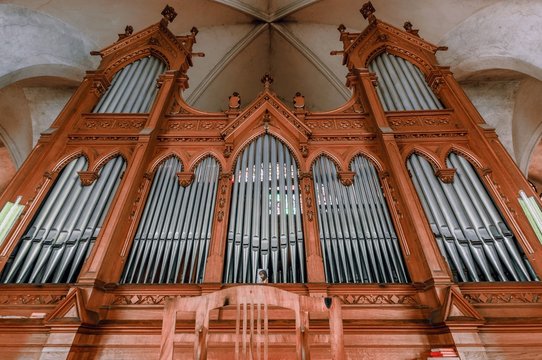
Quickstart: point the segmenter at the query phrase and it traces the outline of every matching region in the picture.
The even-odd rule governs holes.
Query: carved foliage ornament
[[[95,180],[99,177],[98,173],[94,171],[79,171],[78,174],[82,185],[85,186],[89,186],[93,184]]]

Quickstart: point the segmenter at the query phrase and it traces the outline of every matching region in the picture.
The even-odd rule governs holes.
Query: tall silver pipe
[[[157,204],[147,231],[144,242],[144,247],[142,248],[140,261],[138,264],[138,270],[136,274],[137,282],[145,282],[148,275],[148,271],[146,271],[149,267],[152,260],[151,253],[155,247],[154,243],[156,242],[158,224],[160,221],[162,211],[162,205],[166,200],[168,186],[171,182],[171,177],[175,175],[172,166],[172,159],[170,158],[165,163],[165,173],[159,188],[159,195],[157,200]]]
[[[185,282],[194,283],[193,272],[195,264],[194,261],[197,254],[198,246],[200,242],[201,234],[201,226],[203,222],[203,218],[205,213],[204,208],[209,205],[206,203],[209,183],[205,180],[208,176],[208,167],[201,163],[196,174],[196,183],[192,184],[197,187],[196,189],[196,196],[194,208],[193,220],[192,220],[188,246],[187,258],[183,272],[183,276]]]
[[[163,246],[164,239],[160,236],[162,231],[167,214],[171,212],[170,201],[174,187],[177,183],[175,175],[177,171],[173,157],[168,160],[169,172],[168,177],[165,185],[163,201],[159,209],[158,216],[154,229],[151,235],[150,245],[150,249],[147,254],[147,264],[144,276],[144,282],[153,282],[156,275],[155,273],[160,256],[160,251]]]
[[[254,185],[254,202],[252,218],[252,228],[251,251],[251,265],[252,275],[251,282],[257,282],[257,274],[259,262],[261,230],[261,222],[262,206],[261,204],[267,200],[266,192],[262,198],[262,188],[267,189],[262,184],[263,174],[264,170],[262,162],[263,144],[262,137],[256,138]]]
[[[342,184],[339,183],[338,176],[335,167],[329,160],[326,165],[330,176],[331,193],[335,202],[335,211],[338,215],[339,222],[337,227],[341,230],[337,234],[339,244],[342,244],[342,250],[340,245],[339,247],[340,251],[345,253],[341,253],[342,260],[345,277],[345,282],[352,282],[355,278],[355,270],[353,264],[354,261],[352,255],[350,234],[347,223],[346,216],[346,207],[343,201],[341,191]]]
[[[164,240],[163,259],[161,263],[160,273],[157,282],[160,283],[172,283],[173,279],[170,277],[171,273],[170,269],[174,267],[174,259],[173,254],[175,240],[174,239],[176,227],[179,220],[180,210],[185,188],[181,185],[180,187],[177,181],[175,188],[173,198],[169,201],[172,210],[167,213],[167,218],[160,237]],[[182,171],[182,164],[177,160],[175,169],[176,173]]]
[[[322,172],[321,173],[322,182],[326,191],[326,202],[325,200],[327,221],[329,227],[330,233],[330,240],[333,254],[334,266],[336,273],[338,282],[344,282],[344,274],[342,270],[342,264],[338,241],[339,236],[337,226],[338,228],[338,221],[336,221],[336,215],[334,208],[335,199],[333,199],[333,194],[331,194],[330,189],[328,178],[328,170],[325,162],[320,163]]]
[[[294,206],[295,198],[293,186],[293,178],[297,176],[297,172],[294,172],[290,156],[288,156],[287,149],[283,150],[285,154],[284,158],[285,170],[284,178],[285,176],[285,184],[286,188],[285,195],[286,199],[285,208],[285,216],[287,219],[286,229],[287,235],[287,242],[289,247],[290,259],[292,266],[292,282],[298,282],[297,271],[297,260],[298,256],[297,251],[297,243],[296,234]],[[298,255],[303,259],[302,253]],[[302,265],[299,269],[303,269]]]
[[[272,270],[271,277],[273,282],[281,282],[281,279],[279,275],[279,268],[278,266],[279,258],[278,220],[277,205],[277,146],[275,138],[270,138],[271,159],[270,166],[271,170],[270,177],[270,194],[271,198],[270,237],[270,247],[272,263]]]
[[[240,268],[243,264],[240,264],[242,247],[243,233],[242,234],[243,228],[244,212],[245,208],[244,208],[246,193],[246,177],[248,152],[244,151],[240,160],[241,160],[239,187],[238,199],[235,199],[238,203],[236,216],[231,220],[235,220],[236,226],[234,245],[235,245],[234,256],[234,282],[240,281]]]
[[[244,205],[245,213],[245,217],[243,222],[242,251],[242,259],[243,269],[241,282],[245,283],[253,278],[253,274],[248,273],[253,269],[249,264],[250,247],[251,239],[251,230],[252,222],[250,218],[254,214],[252,214],[254,179],[254,160],[256,143],[252,141],[246,151],[248,151],[247,167],[243,169],[244,173],[246,176],[246,192]]]
[[[210,157],[205,160],[205,166],[209,168],[207,178],[204,180],[208,181],[210,186],[208,192],[208,200],[204,216],[204,220],[202,228],[202,238],[203,246],[200,247],[198,258],[198,270],[196,274],[195,282],[199,283],[203,282],[203,278],[208,255],[208,250],[210,246],[212,224],[217,194],[216,194],[218,183],[218,177],[219,169],[217,161]]]
[[[304,246],[303,227],[301,215],[302,212],[301,199],[302,198],[301,191],[298,180],[299,174],[296,162],[288,151],[288,155],[292,166],[293,190],[294,195],[293,200],[293,205],[295,218],[296,234],[297,246],[297,250],[299,261],[298,267],[300,272],[299,282],[305,282],[305,251]]]
[[[285,179],[286,173],[283,144],[279,143],[277,148],[278,150],[278,161],[277,165],[278,185],[278,214],[277,218],[279,222],[279,239],[282,269],[282,282],[288,282],[288,264],[289,262],[293,273],[296,271],[296,261],[295,257],[289,260],[288,255],[289,250],[288,246],[287,229],[287,217],[285,204],[286,200],[285,190]],[[290,250],[290,254],[295,256],[295,252],[293,254]],[[295,251],[295,245],[293,250]]]
[[[261,235],[261,247],[260,252],[262,269],[266,269],[268,271],[269,267],[270,251],[270,215],[271,217],[270,208],[270,202],[272,195],[270,189],[270,157],[269,158],[271,136],[263,136],[263,146],[262,150],[263,154],[263,161],[262,165],[263,171],[262,194],[261,211],[262,230]]]
[[[326,200],[324,192],[324,188],[322,183],[320,167],[320,161],[317,160],[314,164],[312,168],[316,199],[318,206],[318,210],[319,232],[321,243],[325,269],[326,269],[326,280],[332,283],[336,282],[336,280],[332,251],[330,241],[330,235],[329,226],[325,212],[325,202]]]

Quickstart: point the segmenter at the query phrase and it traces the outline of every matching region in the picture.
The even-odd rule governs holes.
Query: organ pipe
[[[355,173],[354,185],[346,187],[339,182],[335,166],[329,158],[322,156],[316,160],[313,166],[313,176],[315,187],[320,233],[327,282],[372,283],[404,283],[409,280],[403,261],[394,227],[380,186],[375,168],[366,158],[357,155],[352,164],[352,169]]]
[[[475,281],[531,281],[537,279],[532,268],[481,181],[472,165],[464,158],[452,152],[447,159],[448,167],[457,169],[452,183],[444,183],[437,179],[430,164],[420,156],[413,154],[406,164],[413,175],[412,178],[440,250],[450,266],[455,279],[462,282]]]
[[[90,252],[93,244],[98,235],[110,204],[121,179],[121,175],[125,168],[124,158],[117,157],[106,164],[100,171],[98,179],[91,186],[82,186],[77,173],[85,169],[88,161],[83,157],[79,157],[71,162],[63,169],[40,209],[24,235],[2,275],[2,283],[53,283],[74,282],[81,268],[82,264]]]
[[[423,73],[413,64],[402,58],[388,53],[382,53],[371,62],[369,66],[370,71],[376,73],[379,79],[378,86],[376,87],[379,98],[383,106],[385,111],[424,110],[444,109],[442,105],[438,99],[426,83]]]
[[[158,76],[166,70],[166,64],[157,58],[149,56],[129,64],[115,74],[110,86],[106,92],[101,98],[92,112],[96,113],[148,113],[157,91],[155,83]]]
[[[226,249],[224,280],[229,283],[257,283],[259,268],[267,271],[269,281],[277,283],[296,282],[305,282],[304,251],[297,164],[286,146],[274,137],[267,134],[256,139],[239,155],[232,179],[233,183],[231,207]]]
[[[182,170],[182,165],[177,158],[171,157],[159,166],[154,177],[151,188],[128,258],[127,264],[121,279],[121,283],[202,283],[211,235],[211,227],[215,201],[219,169],[217,162],[211,157],[205,158],[197,167],[193,182],[185,188],[180,185],[176,174]]]

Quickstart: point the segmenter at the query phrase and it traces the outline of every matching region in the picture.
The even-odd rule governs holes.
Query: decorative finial
[[[199,32],[200,31],[196,28],[198,27],[193,26],[190,31],[192,35],[192,36],[196,36]]]
[[[168,5],[167,4],[161,13],[161,14],[167,22],[173,22],[173,21],[176,17],[178,15],[174,8]]]
[[[264,73],[266,74],[262,77],[261,81],[264,85],[264,88],[269,90],[271,83],[273,83],[273,79],[269,73]]]
[[[346,29],[345,25],[344,24],[340,24],[337,29],[340,33],[343,33]]]
[[[133,34],[133,30],[134,30],[132,26],[131,25],[127,25],[125,28],[125,32],[122,34],[118,34],[118,40],[121,40]]]
[[[300,92],[296,92],[295,97],[294,95],[293,101],[294,109],[297,110],[301,110],[305,108],[305,99],[303,95]]]
[[[231,110],[235,110],[239,109],[241,104],[241,100],[240,96],[238,92],[234,92],[230,97],[229,95],[229,109]]]
[[[420,36],[418,34],[419,30],[417,29],[413,29],[413,24],[409,21],[407,20],[404,24],[403,26],[405,30],[409,33],[410,33],[416,36]]]
[[[362,8],[360,9],[360,13],[363,15],[364,19],[369,19],[367,20],[371,23],[376,20],[374,14],[376,10],[375,9],[371,2],[370,1],[362,5]]]

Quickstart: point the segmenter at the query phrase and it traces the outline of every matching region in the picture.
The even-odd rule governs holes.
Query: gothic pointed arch
[[[407,165],[412,175],[413,182],[440,250],[447,261],[456,280],[462,282],[497,281],[531,281],[537,279],[530,264],[478,175],[473,165],[462,156],[452,152],[447,156],[447,167],[455,169],[455,175],[452,181],[445,182],[436,178],[428,161],[416,154],[412,154],[408,160]]]
[[[301,214],[300,192],[298,174],[298,166],[288,147],[270,134],[264,134],[253,141],[238,155],[232,180],[233,184],[226,249],[226,262],[224,272],[224,281],[230,283],[253,283],[258,282],[260,271],[264,271],[269,282],[278,283],[295,282],[305,282],[304,241]]]
[[[355,175],[348,187],[338,181],[337,170],[331,160],[324,156],[319,157],[312,167],[318,212],[319,228],[327,281],[331,283],[399,283],[408,281],[408,276],[391,216],[384,197],[375,166],[365,156],[357,155],[352,159],[351,169]]]
[[[97,181],[88,184],[80,181],[80,172],[87,167],[87,159],[82,155],[70,161],[61,171],[36,214],[12,254],[2,274],[2,283],[61,283],[74,282],[100,231],[112,199],[120,182],[120,176],[125,167],[124,159],[118,156],[108,162],[100,171]]]
[[[147,200],[138,226],[121,280],[122,283],[199,283],[203,280],[211,236],[211,231],[219,172],[219,163],[213,156],[207,156],[200,161],[195,169],[192,182],[184,184],[178,177],[182,170],[182,164],[176,156],[171,154],[163,158],[155,173]]]

